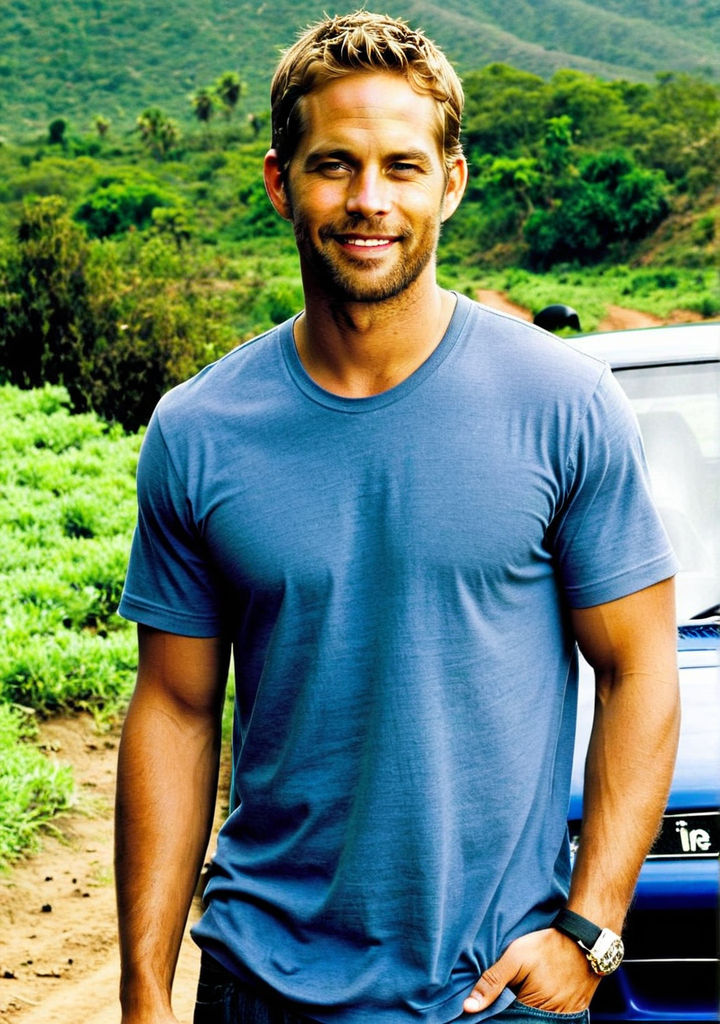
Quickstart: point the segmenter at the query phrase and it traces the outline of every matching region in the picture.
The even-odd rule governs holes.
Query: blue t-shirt
[[[138,481],[140,511],[121,613],[168,632],[198,636],[228,635],[234,644],[237,697],[234,739],[234,810],[220,833],[205,915],[193,931],[198,943],[243,978],[261,979],[321,1022],[448,1024],[480,975],[518,935],[547,925],[567,894],[570,868],[566,824],[576,702],[576,654],[566,611],[619,598],[674,574],[674,557],[651,504],[635,420],[608,367],[539,330],[459,297],[447,334],[425,363],[398,387],[368,398],[348,399],[329,394],[308,378],[297,356],[290,321],[239,348],[168,394],[159,404],[144,441]],[[508,990],[491,1010],[496,1013],[514,998]]]

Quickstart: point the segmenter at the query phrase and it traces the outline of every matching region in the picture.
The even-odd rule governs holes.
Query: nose
[[[371,167],[357,169],[352,177],[346,201],[346,208],[348,213],[366,218],[385,215],[389,210],[391,204],[390,193],[390,184],[378,168]]]

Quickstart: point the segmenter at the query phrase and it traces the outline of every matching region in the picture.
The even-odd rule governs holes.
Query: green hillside
[[[342,12],[351,7],[314,0],[216,0],[210,8],[201,0],[175,0],[172,5],[152,0],[4,0],[0,8],[0,136],[15,138],[42,130],[53,117],[68,117],[78,131],[86,131],[99,114],[111,121],[113,131],[130,130],[142,108],[155,104],[183,122],[192,116],[188,95],[212,82],[224,71],[236,71],[248,86],[241,114],[262,113],[266,107],[269,77],[279,49],[290,43],[301,27],[326,12]],[[576,68],[607,78],[651,79],[657,71],[682,70],[719,79],[720,20],[716,0],[698,0],[680,6],[672,0],[472,0],[395,0],[390,11],[422,27],[442,45],[464,73],[497,60],[547,77],[560,67]]]

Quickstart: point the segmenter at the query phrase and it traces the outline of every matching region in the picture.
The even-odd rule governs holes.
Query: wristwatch
[[[621,937],[609,929],[600,927],[570,910],[562,909],[551,923],[554,927],[577,942],[585,953],[593,971],[600,976],[609,975],[620,966],[624,955],[624,946]]]

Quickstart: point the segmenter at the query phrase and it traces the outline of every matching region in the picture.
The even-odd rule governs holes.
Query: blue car
[[[679,754],[669,801],[659,835],[643,867],[624,933],[626,956],[621,968],[602,982],[591,1007],[592,1021],[718,1021],[720,996],[718,890],[718,853],[720,846],[720,456],[720,323],[664,327],[576,337],[571,344],[608,361],[635,409],[642,432],[655,499],[678,556],[678,648],[683,714]],[[582,807],[583,763],[594,712],[592,672],[583,664],[569,823],[571,842],[577,843]]]

